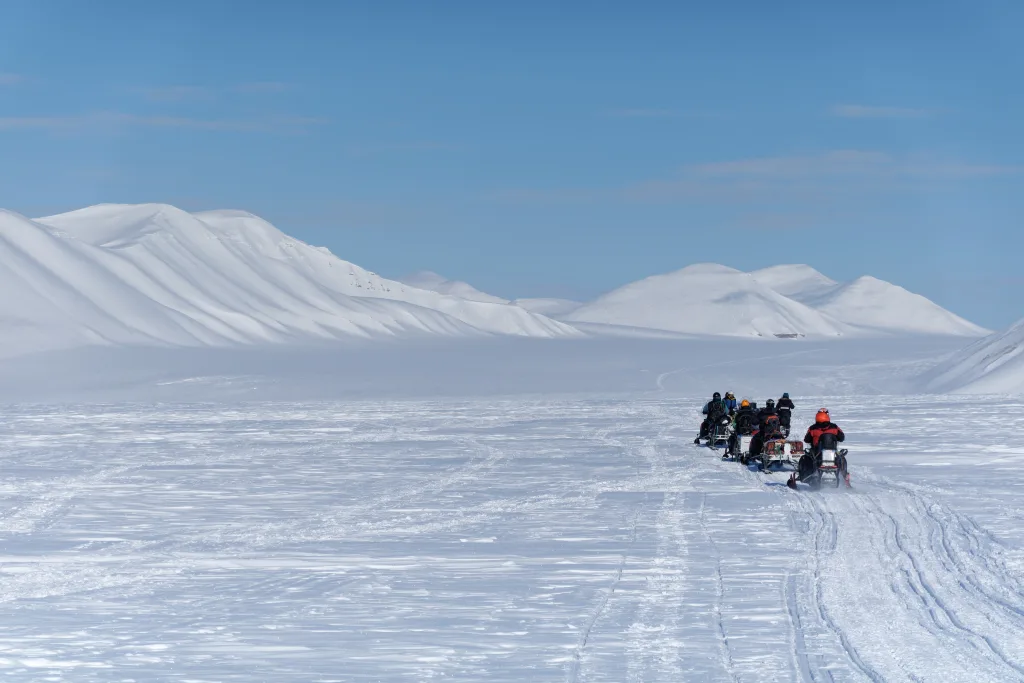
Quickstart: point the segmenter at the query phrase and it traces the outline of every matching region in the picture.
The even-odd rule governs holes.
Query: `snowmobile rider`
[[[733,415],[737,412],[738,404],[737,400],[734,394],[730,392],[726,392],[724,400],[728,409],[729,415]]]
[[[694,440],[694,444],[699,444],[701,438],[707,437],[710,425],[718,421],[720,418],[729,414],[728,408],[720,393],[715,392],[711,401],[704,405],[701,413],[706,416],[700,427],[699,436]]]
[[[779,416],[780,422],[787,436],[789,435],[791,424],[791,416],[795,406],[787,391],[781,397],[776,404],[776,409]]]
[[[817,412],[814,424],[809,427],[803,441],[811,446],[810,451],[803,455],[798,464],[798,470],[786,484],[794,488],[796,481],[802,481],[817,470],[821,462],[821,451],[825,448],[836,449],[838,444],[845,440],[845,435],[841,428],[831,421],[830,413],[827,408],[822,408]],[[836,464],[846,483],[849,487],[849,475],[845,457],[837,453],[836,458]]]
[[[761,454],[765,441],[782,435],[782,429],[779,416],[776,410],[776,405],[774,399],[768,399],[765,404],[765,407],[757,412],[758,424],[758,428],[753,437],[751,442],[750,451],[750,456],[757,456]]]
[[[735,431],[730,438],[729,451],[735,453],[738,447],[739,440],[741,436],[750,435],[756,431],[758,424],[758,415],[747,399],[743,399],[734,417]]]

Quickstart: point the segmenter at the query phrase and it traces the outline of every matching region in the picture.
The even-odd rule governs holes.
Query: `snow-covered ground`
[[[0,359],[0,402],[229,401],[375,399],[455,397],[644,394],[663,391],[677,396],[709,395],[716,390],[829,395],[895,394],[918,390],[920,375],[962,345],[961,338],[938,337],[825,340],[632,338],[602,335],[583,339],[539,339],[507,338],[440,340],[433,343],[304,347],[280,346],[216,349],[156,349],[141,347],[97,347]]]
[[[0,488],[0,600],[0,668],[11,680],[260,681],[1009,681],[1024,678],[1024,517],[1019,506],[1024,450],[1012,437],[1024,428],[1024,405],[980,399],[795,396],[800,426],[825,402],[847,433],[855,489],[795,493],[783,487],[784,474],[762,475],[692,446],[699,399],[655,394],[636,397],[337,402],[8,407],[0,424],[4,475]]]

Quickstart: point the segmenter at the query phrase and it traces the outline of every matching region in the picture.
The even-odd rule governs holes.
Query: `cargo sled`
[[[772,467],[779,468],[786,464],[796,467],[800,458],[804,453],[804,443],[799,440],[788,440],[784,438],[778,438],[765,441],[760,457],[761,470],[768,472]]]

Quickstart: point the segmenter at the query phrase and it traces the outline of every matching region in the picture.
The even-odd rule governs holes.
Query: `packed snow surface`
[[[995,334],[983,339],[945,359],[925,375],[926,388],[946,392],[1004,394],[1024,394],[1024,319],[1005,332]]]
[[[803,426],[824,403],[847,432],[854,489],[792,492],[783,485],[788,473],[763,474],[691,445],[703,397],[677,397],[351,402],[68,406],[7,408],[0,426],[6,447],[0,502],[2,641],[0,668],[11,680],[367,681],[837,681],[1001,682],[1024,679],[1024,516],[1018,500],[1024,481],[1024,449],[1014,441],[977,437],[1024,431],[1024,404],[993,401],[796,396],[795,424]]]
[[[753,275],[717,264],[697,264],[669,274],[652,276],[617,289],[563,316],[566,321],[626,325],[687,333],[741,336],[766,336],[789,335],[833,337],[843,334],[847,329],[843,323],[759,284]]]
[[[419,271],[419,272],[400,278],[399,281],[405,284],[416,288],[433,291],[443,294],[455,296],[467,300],[491,303],[508,304],[508,300],[485,293],[464,282],[451,280],[431,271]]]
[[[420,335],[461,335],[490,333],[548,337],[579,334],[570,327],[514,306],[466,300],[406,286],[383,278],[283,234],[267,222],[244,212],[218,211],[190,214],[165,204],[102,205],[36,220],[0,210],[0,321],[0,354],[93,344],[138,344],[207,346]]]

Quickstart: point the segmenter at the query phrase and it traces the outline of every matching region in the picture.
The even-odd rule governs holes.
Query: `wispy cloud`
[[[715,177],[758,177],[772,179],[784,179],[797,177],[872,176],[951,176],[964,177],[1008,174],[1021,172],[1024,167],[1016,166],[941,160],[924,157],[898,157],[885,152],[858,150],[831,150],[816,155],[761,157],[690,165],[682,169],[684,175],[708,178]]]
[[[176,102],[207,99],[213,99],[229,95],[266,95],[282,93],[292,88],[291,84],[275,81],[259,81],[242,83],[224,86],[186,85],[166,85],[135,88],[134,90],[153,102]]]
[[[0,86],[9,86],[16,85],[25,81],[24,77],[18,74],[0,72]]]
[[[930,117],[936,113],[933,109],[892,106],[875,106],[852,104],[839,104],[830,107],[830,113],[835,116],[843,118],[884,119],[918,119]]]
[[[139,127],[187,129],[211,131],[255,132],[300,132],[308,128],[329,123],[326,119],[306,117],[293,117],[269,119],[208,119],[189,117],[163,116],[149,116],[118,112],[100,112],[81,115],[61,117],[47,116],[25,117],[0,117],[0,131],[32,129],[62,132],[94,128],[120,128]]]
[[[834,202],[843,199],[875,197],[911,189],[923,190],[948,187],[949,183],[986,178],[1007,177],[1024,173],[1024,166],[970,162],[921,156],[899,156],[872,150],[831,150],[820,154],[758,157],[685,165],[671,176],[616,187],[588,188],[515,189],[492,194],[490,199],[507,202],[552,204],[611,201],[646,203],[691,202],[713,204],[768,206],[791,204],[811,205]]]
[[[850,150],[832,150],[817,155],[761,157],[690,165],[681,168],[675,178],[655,180],[636,184],[623,189],[624,196],[635,201],[663,201],[697,199],[730,199],[758,201],[786,198],[867,194],[893,191],[909,183],[919,185],[946,181],[1011,175],[1024,172],[1023,166],[980,163],[922,157],[901,157],[878,151]]]

